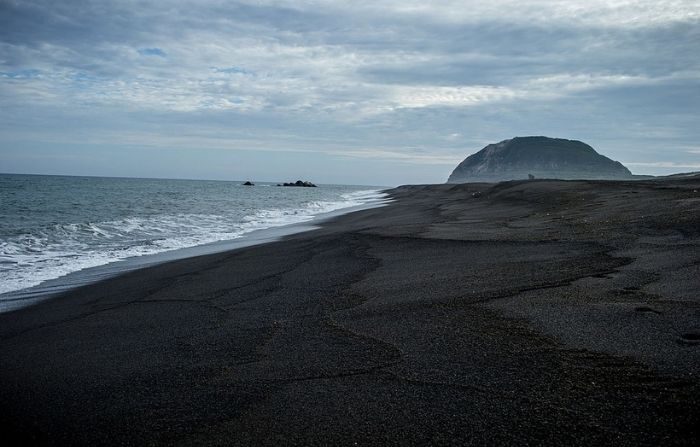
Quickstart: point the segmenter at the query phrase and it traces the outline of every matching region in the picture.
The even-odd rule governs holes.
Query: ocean
[[[0,311],[16,308],[36,300],[37,296],[62,290],[141,265],[201,253],[190,251],[194,247],[209,247],[205,252],[221,251],[236,246],[224,243],[240,239],[254,231],[307,222],[332,211],[379,204],[384,198],[380,187],[333,185],[320,185],[316,188],[294,187],[279,187],[272,183],[258,183],[254,186],[243,186],[241,181],[215,181],[57,176],[0,174]],[[79,275],[84,271],[94,275]]]

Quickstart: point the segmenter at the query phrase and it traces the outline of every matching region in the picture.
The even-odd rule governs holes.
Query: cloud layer
[[[517,135],[538,134],[582,139],[613,158],[629,162],[639,172],[664,172],[664,166],[696,165],[698,154],[682,148],[698,144],[697,109],[700,98],[700,4],[694,1],[501,1],[487,2],[443,1],[222,1],[0,1],[0,156],[22,169],[15,146],[31,152],[50,144],[87,144],[107,160],[118,145],[164,149],[156,156],[168,158],[176,150],[217,150],[234,159],[241,150],[255,153],[248,170],[262,166],[277,152],[293,152],[317,162],[323,153],[322,169],[344,175],[342,181],[374,183],[369,174],[390,178],[390,182],[443,181],[453,164],[488,143]],[[375,167],[355,175],[341,168],[346,159],[362,160]],[[403,169],[406,164],[426,166],[418,178],[409,167],[388,177],[379,167]],[[188,175],[173,168],[153,175]]]

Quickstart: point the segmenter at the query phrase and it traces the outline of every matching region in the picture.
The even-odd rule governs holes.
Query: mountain
[[[448,179],[448,183],[485,182],[494,182],[507,180],[528,179],[530,175],[538,178],[561,179],[633,179],[633,175],[625,166],[598,153],[590,146],[580,141],[540,136],[515,137],[515,138],[488,145],[478,152],[469,156],[456,167]]]

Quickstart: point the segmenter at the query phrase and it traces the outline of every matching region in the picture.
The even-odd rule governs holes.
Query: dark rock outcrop
[[[532,179],[632,179],[633,175],[625,166],[598,153],[590,146],[580,141],[538,136],[518,137],[487,146],[478,152],[468,157],[456,167],[448,179],[448,183],[485,182],[495,182],[509,180]]]
[[[245,181],[247,182],[243,183],[243,186],[254,186],[254,183],[253,183],[249,181]]]
[[[284,183],[280,186],[302,187],[316,187],[316,185],[308,181],[304,181],[298,180],[296,182],[292,183]]]

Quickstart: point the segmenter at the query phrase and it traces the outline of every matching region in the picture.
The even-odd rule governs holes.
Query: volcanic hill
[[[488,145],[478,152],[469,156],[456,167],[448,179],[448,183],[493,182],[533,178],[564,179],[630,179],[634,177],[628,169],[618,161],[614,161],[598,153],[590,146],[580,141],[540,136],[530,136],[526,137],[517,137]]]

